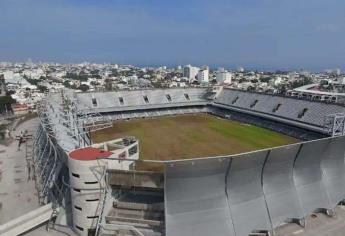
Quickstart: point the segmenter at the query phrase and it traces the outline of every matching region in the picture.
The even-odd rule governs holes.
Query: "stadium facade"
[[[169,236],[248,235],[252,233],[273,232],[275,228],[286,222],[296,222],[305,226],[305,217],[315,211],[322,211],[329,215],[334,213],[333,209],[345,199],[344,132],[345,108],[341,105],[291,98],[219,88],[158,89],[109,92],[76,93],[69,90],[49,94],[39,107],[39,117],[41,122],[35,138],[34,158],[37,187],[42,205],[51,202],[54,209],[51,221],[58,225],[61,218],[66,218],[66,222],[78,235],[165,235]],[[206,113],[267,128],[301,139],[300,143],[236,155],[209,157],[184,160],[156,161],[144,161],[150,163],[158,163],[164,166],[164,173],[157,173],[146,171],[136,171],[135,167],[139,160],[139,142],[133,136],[94,145],[91,140],[92,132],[112,126],[113,121],[130,119],[193,113]]]

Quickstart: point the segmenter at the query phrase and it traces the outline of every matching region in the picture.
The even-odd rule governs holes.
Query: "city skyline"
[[[242,66],[246,68],[270,70],[290,70],[301,69],[320,71],[330,68],[340,68],[344,71],[345,47],[342,43],[345,33],[343,23],[345,19],[344,13],[345,3],[333,0],[325,2],[319,0],[303,3],[296,0],[290,1],[188,1],[161,2],[155,1],[133,1],[129,3],[125,1],[43,1],[39,0],[11,1],[5,0],[0,3],[0,29],[2,33],[0,40],[0,61],[24,61],[31,57],[34,61],[75,62],[89,61],[101,63],[106,62],[144,66],[153,65],[183,65],[187,64],[202,65],[206,64],[212,67],[233,67]]]
[[[149,64],[143,65],[139,64],[123,63],[124,64],[113,62],[105,62],[107,61],[102,62],[83,60],[73,62],[55,61],[44,61],[40,60],[34,61],[30,58],[26,59],[28,60],[18,61],[4,60],[0,61],[0,65],[2,63],[8,64],[6,63],[17,64],[26,64],[31,63],[36,66],[40,64],[49,64],[72,65],[86,64],[93,65],[113,65],[132,66],[138,68],[161,68],[165,67],[168,69],[175,69],[181,67],[182,69],[186,66],[192,66],[197,68],[201,68],[206,65],[210,70],[215,71],[221,70],[223,69],[234,72],[237,71],[242,71],[255,72],[253,71],[260,72],[301,72],[322,73],[320,74],[339,71],[342,75],[344,71],[340,68],[324,68],[317,70],[311,70],[304,68],[286,68],[282,67],[278,68],[270,67],[248,67],[241,65],[217,65],[193,64],[189,63],[183,64]]]

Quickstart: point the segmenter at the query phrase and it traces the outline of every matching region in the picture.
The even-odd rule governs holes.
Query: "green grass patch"
[[[139,139],[140,151],[140,159],[161,160],[180,159],[235,154],[294,143],[298,142],[299,140],[270,130],[251,125],[219,118],[214,116],[202,114],[188,115],[162,117],[147,119],[139,119],[127,121],[121,121],[115,122],[113,127],[93,133],[92,136],[93,142],[97,143],[126,136],[134,136]]]

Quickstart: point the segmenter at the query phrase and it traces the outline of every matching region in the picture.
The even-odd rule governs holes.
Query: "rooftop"
[[[69,157],[76,160],[89,161],[95,160],[98,158],[107,158],[113,154],[112,152],[102,150],[97,148],[90,147],[87,147],[83,148],[77,149],[69,153]]]

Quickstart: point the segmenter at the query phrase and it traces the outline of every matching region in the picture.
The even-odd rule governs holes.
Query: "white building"
[[[219,70],[216,75],[216,79],[217,83],[222,84],[230,84],[232,80],[232,74],[229,72],[223,69],[224,70]]]
[[[336,69],[327,69],[324,71],[328,74],[340,75],[341,74],[341,70],[338,68]]]
[[[198,74],[197,75],[198,82],[201,84],[204,83],[208,83],[209,81],[209,70],[207,69],[202,69],[204,70],[199,70]]]
[[[194,80],[198,73],[199,69],[198,67],[194,67],[190,65],[188,65],[184,67],[183,72],[184,77],[188,78],[190,81],[193,80]]]
[[[269,80],[268,84],[269,82],[269,85],[274,86],[278,86],[284,82],[284,81],[282,77],[278,76],[278,77],[273,78],[275,79]]]
[[[14,72],[12,71],[4,71],[3,73],[5,81],[6,80],[12,80],[15,76]]]
[[[28,77],[33,79],[37,79],[41,77],[41,76],[45,76],[45,72],[42,69],[38,68],[40,69],[24,70],[22,73],[22,75],[24,75]]]
[[[339,77],[334,81],[331,83],[335,84],[339,84],[344,85],[345,83],[345,77]]]
[[[242,67],[238,67],[237,70],[239,72],[244,72],[244,68]]]
[[[102,211],[100,203],[104,198],[106,193],[105,172],[108,169],[125,170],[129,170],[134,161],[139,159],[139,144],[137,140],[129,138],[124,138],[122,139],[118,139],[74,150],[69,153],[68,163],[71,189],[73,220],[73,227],[76,233],[81,236],[85,236],[89,235],[89,230],[95,228]],[[114,146],[119,147],[119,149],[111,150]]]

